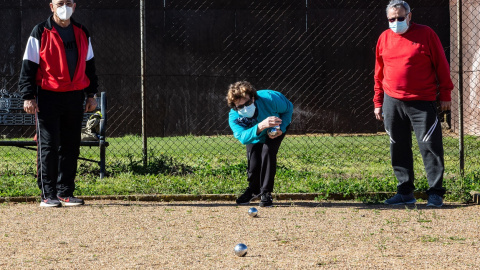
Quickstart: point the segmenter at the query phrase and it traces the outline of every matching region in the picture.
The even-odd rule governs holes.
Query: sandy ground
[[[37,203],[0,203],[0,269],[220,269],[480,269],[480,205],[449,204],[439,209],[427,208],[423,202],[413,207],[370,205],[354,202],[277,201],[274,208],[260,208],[255,202],[248,206],[237,206],[232,202],[199,201],[195,202],[159,202],[87,201],[86,206],[49,209],[40,208]],[[248,254],[244,257],[234,256],[234,246],[239,243],[248,245]],[[249,207],[257,207],[260,216],[254,219],[247,214]]]

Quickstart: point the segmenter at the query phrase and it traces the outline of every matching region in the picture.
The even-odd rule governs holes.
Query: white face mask
[[[70,18],[73,13],[73,9],[72,7],[68,7],[66,4],[60,7],[57,7],[56,13],[59,18],[63,21],[70,19]]]
[[[255,114],[255,110],[256,108],[254,103],[253,103],[250,105],[245,107],[240,110],[238,110],[238,114],[243,117],[251,118]]]
[[[389,22],[389,28],[394,32],[398,34],[402,34],[406,32],[407,31],[409,27],[407,24],[406,20],[405,20],[401,22],[397,21],[393,22],[394,23]]]

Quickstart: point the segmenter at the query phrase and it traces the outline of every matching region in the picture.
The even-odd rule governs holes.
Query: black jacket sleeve
[[[96,74],[95,60],[91,43],[91,40],[89,32],[86,27],[82,25],[82,29],[85,33],[87,37],[88,41],[88,55],[86,61],[86,66],[85,73],[88,78],[89,78],[90,82],[89,86],[88,87],[84,89],[84,91],[87,97],[93,97],[98,91],[98,78]]]
[[[86,71],[85,69],[86,74],[90,81],[90,83],[88,87],[84,89],[85,94],[89,97],[93,97],[98,91],[98,78],[96,74],[95,61],[94,57],[86,62]]]

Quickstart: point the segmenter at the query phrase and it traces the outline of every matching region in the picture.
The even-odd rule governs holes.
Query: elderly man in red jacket
[[[76,6],[73,0],[52,0],[50,7],[53,14],[45,21],[35,26],[28,40],[22,63],[22,68],[19,81],[19,87],[24,99],[24,109],[27,113],[36,114],[38,151],[37,172],[37,180],[41,193],[41,207],[73,206],[85,204],[82,200],[73,196],[81,136],[81,128],[85,103],[85,111],[92,111],[97,105],[94,97],[97,91],[97,77],[95,73],[94,57],[89,34],[85,27],[71,18]]]
[[[414,204],[416,200],[413,194],[415,188],[414,180],[411,127],[413,127],[424,164],[429,185],[427,206],[442,207],[445,190],[443,186],[444,160],[441,126],[438,120],[436,100],[438,96],[442,110],[450,110],[453,85],[450,76],[449,65],[439,39],[435,32],[427,26],[418,24],[412,22],[412,14],[409,6],[405,1],[391,0],[386,9],[389,28],[380,35],[376,49],[376,61],[374,78],[375,82],[374,111],[376,119],[384,121],[386,131],[390,137],[390,146],[392,167],[399,182],[397,188],[397,194],[391,198],[386,200],[384,204]]]

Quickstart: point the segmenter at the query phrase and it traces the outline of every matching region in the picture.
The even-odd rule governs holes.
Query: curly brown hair
[[[230,84],[228,92],[226,99],[229,107],[231,108],[235,108],[235,101],[240,100],[238,99],[244,98],[248,95],[250,98],[254,97],[257,101],[258,97],[256,90],[252,85],[252,84],[246,81],[239,81],[232,84]]]

